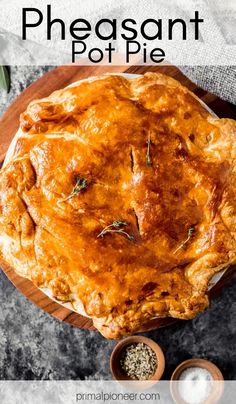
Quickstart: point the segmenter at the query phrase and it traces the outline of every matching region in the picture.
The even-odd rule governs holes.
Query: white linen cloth
[[[96,22],[103,18],[116,19],[119,27],[124,18],[134,18],[137,22],[137,28],[146,18],[163,19],[163,41],[155,40],[149,47],[162,47],[166,53],[166,61],[182,67],[183,71],[200,86],[236,104],[236,69],[236,0],[110,0],[7,0],[0,0],[1,11],[0,16],[0,64],[33,65],[54,65],[71,63],[71,37],[69,31],[70,23],[77,18],[83,18],[89,21],[93,29]],[[200,30],[200,41],[194,41],[194,24],[187,24],[187,40],[183,42],[181,30],[176,28],[173,41],[168,41],[167,34],[167,19],[182,18],[187,22],[194,17],[195,10],[199,11],[200,18],[204,18],[204,23],[199,24]],[[41,25],[35,28],[27,30],[27,41],[22,41],[22,27],[21,21],[23,8],[31,7],[37,8],[43,12],[44,19]],[[66,39],[62,42],[60,24],[55,24],[52,29],[52,38],[50,42],[46,38],[46,14],[47,4],[51,4],[52,12],[52,18],[61,18],[66,24]],[[93,31],[86,43],[88,48],[95,47],[105,48],[108,43],[97,39]],[[118,30],[117,40],[112,42],[118,53],[124,53],[124,43]],[[37,14],[31,14],[32,23],[37,18]],[[110,32],[111,26],[103,27],[105,32]],[[140,34],[137,39],[141,43],[145,42]],[[150,33],[157,27],[150,25]]]

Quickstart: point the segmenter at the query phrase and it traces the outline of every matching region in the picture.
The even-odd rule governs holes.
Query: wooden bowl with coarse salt
[[[201,395],[203,404],[211,404],[217,402],[223,394],[224,386],[224,378],[219,368],[213,363],[205,359],[199,358],[193,358],[180,363],[174,371],[171,377],[170,389],[173,400],[177,404],[188,404],[192,402],[196,402],[196,395],[199,399]]]

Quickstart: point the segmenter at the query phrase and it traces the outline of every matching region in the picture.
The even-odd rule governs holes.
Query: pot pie
[[[92,318],[95,327],[107,338],[118,338],[139,331],[149,319],[168,317],[191,319],[208,306],[207,286],[213,275],[236,262],[236,121],[213,118],[190,91],[172,78],[158,73],[147,73],[132,80],[116,75],[108,75],[76,83],[64,89],[52,93],[49,97],[31,102],[20,118],[20,127],[8,152],[0,176],[0,241],[1,259],[20,275],[29,279],[39,288],[49,288],[55,298],[63,303],[72,302],[76,311]]]

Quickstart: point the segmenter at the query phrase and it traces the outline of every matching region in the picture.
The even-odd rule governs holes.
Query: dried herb
[[[155,372],[157,368],[158,364],[156,355],[154,351],[147,345],[143,343],[138,343],[136,344],[132,344],[125,348],[121,355],[120,363],[121,367],[128,377],[133,380],[147,380],[151,378]]]
[[[64,202],[70,199],[71,199],[80,193],[82,190],[87,188],[88,184],[87,185],[87,180],[83,178],[79,177],[78,176],[77,181],[72,191],[66,198],[62,199],[59,200],[58,203]]]
[[[185,241],[182,243],[181,244],[174,252],[174,254],[181,249],[183,250],[186,246],[186,245],[193,236],[195,229],[195,228],[196,227],[192,226],[190,227],[189,227],[188,231],[188,235]]]
[[[128,225],[128,223],[124,221],[119,221],[119,220],[117,221],[113,221],[113,223],[107,226],[99,233],[97,237],[104,237],[105,234],[110,233],[116,233],[125,235],[130,241],[134,240],[134,236],[128,233],[124,230],[124,227]]]
[[[147,146],[146,159],[146,164],[147,166],[151,166],[152,164],[152,162],[150,152],[151,143],[150,134],[149,134],[147,142]]]
[[[10,89],[10,76],[8,70],[5,66],[0,66],[0,88],[4,89],[8,93]]]

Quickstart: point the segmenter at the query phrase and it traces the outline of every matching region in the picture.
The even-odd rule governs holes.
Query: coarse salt
[[[209,396],[212,390],[213,386],[213,380],[212,376],[210,372],[204,368],[198,367],[189,367],[183,371],[180,375],[179,379],[178,386],[179,393],[183,400],[190,404],[199,404],[203,403]]]

